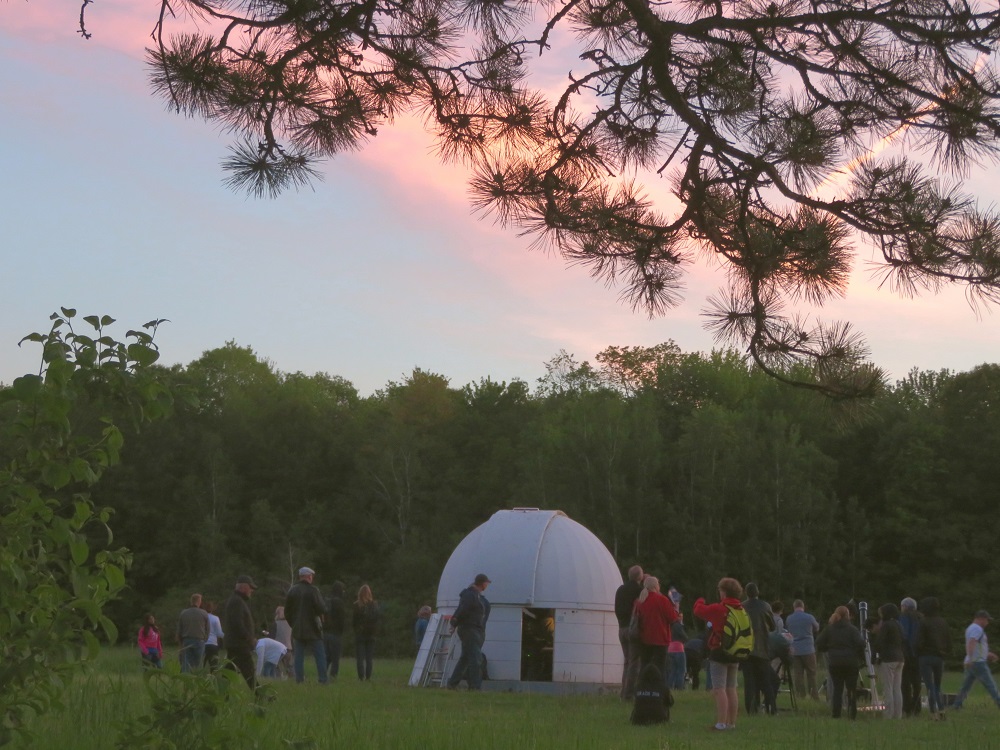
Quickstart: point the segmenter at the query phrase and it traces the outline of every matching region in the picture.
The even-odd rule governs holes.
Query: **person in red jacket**
[[[640,671],[650,664],[654,664],[662,675],[665,701],[669,702],[667,649],[671,640],[671,625],[680,618],[672,601],[661,593],[658,579],[647,575],[643,581],[643,589],[640,593],[635,605],[640,619]]]
[[[737,682],[738,664],[712,660],[709,667],[716,707],[716,723],[712,729],[718,730],[735,729],[739,703],[737,692]],[[743,587],[736,579],[727,577],[720,580],[718,584],[719,603],[707,604],[704,598],[699,598],[694,604],[694,615],[712,625],[708,646],[710,653],[721,646],[722,635],[730,607],[742,609],[741,598],[743,594]]]

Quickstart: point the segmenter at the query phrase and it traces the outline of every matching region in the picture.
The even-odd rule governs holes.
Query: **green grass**
[[[376,661],[373,681],[364,685],[353,677],[353,660],[346,659],[338,682],[324,688],[316,684],[311,664],[306,668],[313,681],[301,686],[288,682],[272,682],[276,697],[261,721],[249,721],[240,716],[219,719],[247,729],[262,747],[369,748],[376,750],[430,750],[629,749],[656,750],[723,747],[758,748],[955,748],[1000,748],[1000,712],[991,704],[981,686],[976,686],[964,710],[942,722],[931,722],[924,713],[920,718],[889,722],[869,713],[855,722],[831,719],[825,704],[808,701],[795,712],[784,710],[776,717],[740,717],[737,732],[714,734],[708,730],[714,718],[711,696],[703,691],[678,692],[669,725],[641,729],[628,724],[629,707],[613,696],[568,697],[408,688],[406,682],[412,665],[408,660]],[[148,710],[148,701],[134,651],[110,648],[64,697],[64,707],[33,723],[34,739],[14,746],[82,750],[113,748],[120,724]],[[949,673],[945,688],[954,691],[961,676]],[[788,706],[788,697],[782,695],[778,705]]]

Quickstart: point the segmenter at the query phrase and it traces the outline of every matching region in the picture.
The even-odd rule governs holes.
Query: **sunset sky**
[[[351,380],[364,396],[418,367],[445,375],[455,387],[483,378],[538,380],[547,361],[564,349],[583,361],[609,345],[651,345],[671,339],[683,349],[709,351],[714,345],[699,316],[721,279],[705,265],[689,267],[684,304],[655,321],[633,312],[584,270],[529,248],[529,240],[470,215],[463,168],[439,166],[415,122],[384,129],[366,150],[328,162],[315,188],[265,201],[246,198],[223,187],[220,165],[229,139],[210,124],[177,117],[149,93],[141,54],[155,19],[156,5],[104,0],[88,7],[91,41],[75,34],[78,7],[34,0],[0,4],[0,90],[4,94],[0,133],[4,264],[0,278],[0,383],[37,369],[38,347],[16,344],[27,333],[48,328],[48,315],[62,305],[119,319],[118,334],[154,318],[168,318],[158,337],[165,363],[186,363],[229,340],[249,346],[284,372],[325,372]],[[900,378],[911,368],[966,370],[986,361],[1000,362],[1000,316],[987,308],[978,319],[958,289],[906,301],[876,287],[865,268],[871,251],[863,249],[847,299],[820,311],[823,320],[847,319],[866,334],[874,362]],[[974,174],[970,185],[988,204],[994,197],[995,165]]]

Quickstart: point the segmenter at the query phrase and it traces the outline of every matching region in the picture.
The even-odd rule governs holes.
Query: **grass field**
[[[263,718],[249,719],[236,701],[226,704],[215,726],[229,726],[254,738],[238,747],[283,748],[371,748],[377,750],[466,750],[633,749],[654,750],[724,747],[757,748],[956,748],[1000,748],[1000,712],[992,705],[981,686],[975,688],[963,711],[949,716],[945,722],[931,722],[925,713],[919,718],[890,722],[869,713],[855,722],[830,719],[826,704],[807,702],[796,711],[782,710],[777,717],[741,716],[736,732],[712,733],[713,703],[706,692],[678,692],[670,723],[654,728],[635,728],[628,723],[629,707],[613,696],[569,697],[409,688],[405,685],[412,665],[409,661],[376,661],[373,681],[363,684],[354,679],[352,659],[345,660],[339,681],[321,688],[307,663],[308,683],[272,682],[276,700],[268,704]],[[64,706],[33,724],[34,738],[14,746],[82,750],[114,748],[122,724],[150,708],[134,650],[110,649],[74,685],[65,697]],[[954,691],[961,676],[949,674],[945,688]],[[788,696],[782,696],[778,706],[788,707]]]

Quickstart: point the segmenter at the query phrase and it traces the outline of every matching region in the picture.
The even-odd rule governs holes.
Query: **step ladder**
[[[410,687],[445,687],[447,678],[457,661],[456,646],[459,642],[457,636],[451,630],[451,616],[435,613],[431,616],[416,658],[412,673],[408,683]]]

